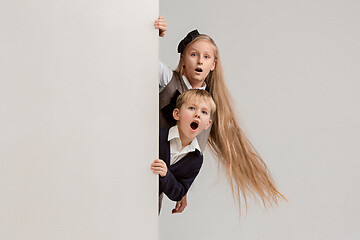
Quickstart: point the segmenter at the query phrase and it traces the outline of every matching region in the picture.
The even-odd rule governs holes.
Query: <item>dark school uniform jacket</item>
[[[169,128],[176,125],[176,121],[173,117],[173,111],[176,106],[176,99],[180,94],[188,89],[181,76],[175,71],[173,71],[173,76],[169,83],[165,87],[159,94],[159,128]],[[200,148],[202,151],[205,149],[210,132],[211,126],[206,130],[205,130],[197,136],[197,138]]]
[[[165,162],[167,166],[168,170],[167,175],[159,178],[159,194],[164,193],[168,196],[168,198],[174,201],[180,201],[186,194],[188,190],[198,174],[201,168],[203,161],[203,156],[197,148],[194,152],[189,153],[173,165],[170,165],[170,143],[168,139],[169,128],[161,128],[159,132],[159,158]]]

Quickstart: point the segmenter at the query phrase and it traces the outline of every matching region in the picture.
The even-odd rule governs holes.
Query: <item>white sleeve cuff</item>
[[[161,61],[159,61],[159,93],[171,80],[173,75],[173,71],[169,68]]]

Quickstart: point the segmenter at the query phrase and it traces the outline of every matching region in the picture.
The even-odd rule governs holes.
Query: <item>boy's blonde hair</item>
[[[240,127],[232,108],[232,102],[228,88],[226,86],[223,74],[223,70],[218,49],[213,39],[209,36],[204,34],[200,34],[187,45],[180,56],[180,60],[176,71],[181,77],[184,73],[184,68],[183,55],[188,47],[199,40],[205,40],[213,44],[216,64],[214,70],[209,73],[205,80],[207,85],[206,89],[211,95],[217,107],[217,109],[212,118],[213,122],[208,142],[220,162],[224,167],[231,185],[233,194],[238,201],[240,207],[241,194],[245,202],[247,208],[247,201],[249,196],[259,196],[262,202],[265,207],[277,204],[279,199],[287,199],[277,189],[269,171],[265,163],[254,147],[245,135],[243,131]]]

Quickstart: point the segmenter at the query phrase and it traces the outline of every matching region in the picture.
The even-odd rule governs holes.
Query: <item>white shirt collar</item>
[[[169,129],[168,140],[169,141],[173,140],[174,139],[178,139],[180,144],[181,144],[181,140],[179,135],[179,131],[177,125],[175,125]],[[188,147],[187,152],[192,152],[198,149],[201,154],[201,150],[200,148],[196,137],[195,137],[192,142],[183,149],[184,151],[186,147],[187,149]],[[183,146],[179,146],[181,150],[181,148]]]
[[[193,89],[193,88],[188,80],[185,75],[182,75],[184,82],[188,89]],[[206,85],[205,81],[203,84],[205,85],[197,89],[200,89],[205,90],[207,85]]]

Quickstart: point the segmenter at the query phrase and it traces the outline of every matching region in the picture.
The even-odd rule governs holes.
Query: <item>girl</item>
[[[160,93],[160,125],[173,124],[168,119],[167,115],[172,105],[173,99],[178,93],[190,88],[205,88],[212,96],[217,107],[213,120],[209,138],[205,137],[211,148],[225,170],[231,186],[234,198],[238,201],[239,208],[240,210],[240,193],[241,193],[247,209],[247,200],[249,196],[259,197],[265,207],[271,206],[278,203],[279,199],[287,200],[276,188],[266,165],[253,146],[246,137],[240,127],[233,112],[230,98],[230,94],[225,84],[221,62],[218,49],[213,39],[207,35],[200,34],[195,30],[187,35],[178,45],[178,51],[181,55],[177,69],[173,72],[161,73],[160,87],[164,88]],[[160,17],[155,22],[155,28],[160,30],[159,35],[164,37],[167,26],[165,18]],[[186,206],[186,197],[183,202],[179,202],[177,206],[183,204]],[[165,67],[161,66],[160,71],[166,71]]]

